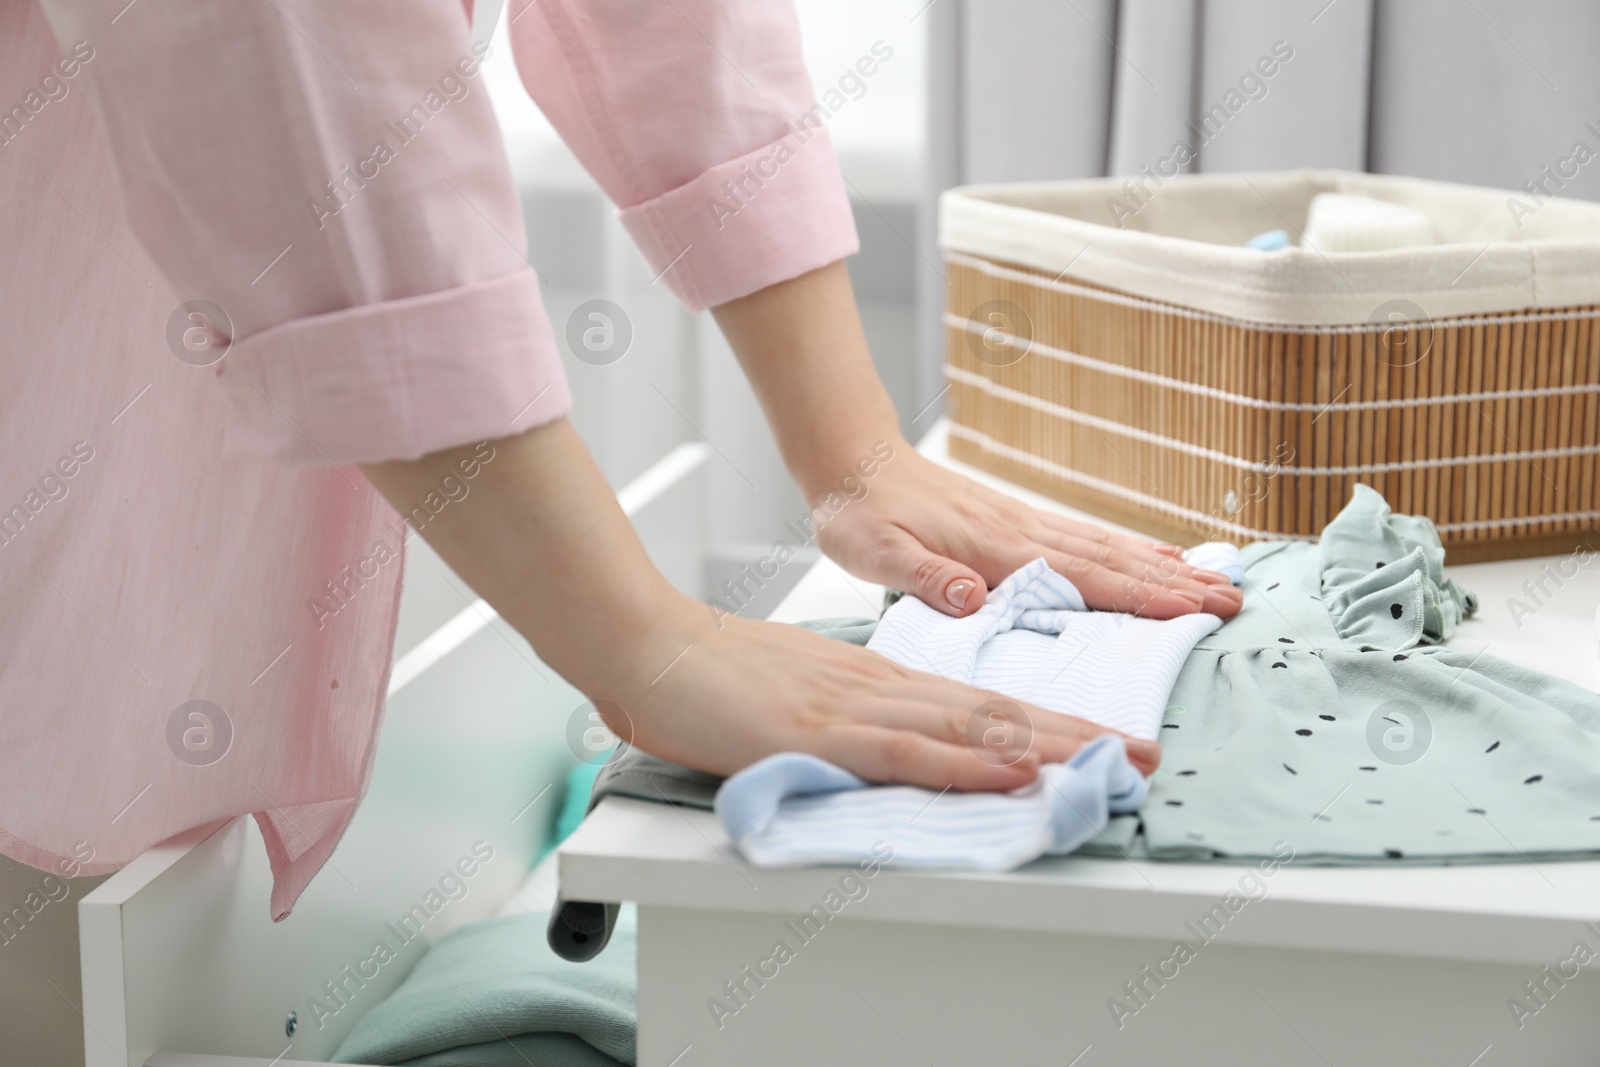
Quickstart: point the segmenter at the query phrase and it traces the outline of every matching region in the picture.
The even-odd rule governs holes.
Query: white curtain
[[[1170,158],[1179,141],[1195,152],[1180,169],[1205,172],[1330,167],[1408,175],[1516,189],[1531,181],[1561,195],[1600,199],[1600,161],[1574,163],[1577,141],[1600,156],[1600,66],[1591,55],[1600,38],[1600,5],[1590,0],[1103,0],[937,0],[923,16],[929,23],[928,168],[918,235],[928,259],[937,262],[933,211],[938,192],[955,184],[1137,174]],[[919,402],[930,403],[943,389],[942,279],[931,265],[919,277]]]

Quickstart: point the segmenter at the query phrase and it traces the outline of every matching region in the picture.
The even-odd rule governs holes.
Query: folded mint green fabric
[[[636,911],[632,905],[622,906],[606,954],[588,963],[571,963],[556,956],[546,944],[547,912],[483,920],[451,931],[421,959],[402,985],[359,1022],[335,1055],[335,1062],[423,1067],[609,1067],[636,1062]]]
[[[1131,819],[1113,825],[1089,851],[1146,854],[1159,859],[1257,859],[1273,856],[1283,842],[1294,849],[1295,862],[1342,863],[1527,861],[1543,858],[1592,858],[1600,849],[1600,697],[1571,683],[1488,656],[1439,647],[1477,603],[1443,574],[1444,551],[1429,520],[1392,514],[1379,493],[1360,485],[1318,543],[1259,543],[1244,549],[1246,598],[1239,614],[1197,646],[1179,675],[1162,728],[1163,760],[1142,813],[1143,848],[1133,842]]]
[[[615,1067],[620,1062],[605,1055],[575,1036],[564,1033],[530,1033],[484,1043],[460,1047],[404,1061],[406,1067]]]

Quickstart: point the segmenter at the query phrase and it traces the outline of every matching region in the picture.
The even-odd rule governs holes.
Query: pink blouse
[[[272,914],[281,919],[338,843],[369,779],[390,664],[405,542],[399,517],[351,465],[507,436],[563,415],[571,400],[526,251],[518,199],[462,8],[426,0],[199,0],[176,5],[104,0],[0,2],[0,457],[0,853],[70,875],[110,872],[170,835],[228,816],[255,813],[275,872]],[[527,89],[611,198],[651,266],[691,309],[715,306],[855,252],[855,231],[826,131],[816,124],[793,11],[785,0],[509,0],[514,53]]]

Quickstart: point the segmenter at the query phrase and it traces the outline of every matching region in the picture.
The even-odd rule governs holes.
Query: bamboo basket
[[[1167,179],[1129,218],[1128,184],[1109,180],[951,190],[941,202],[941,237],[947,273],[948,410],[951,455],[1133,528],[1175,542],[1313,539],[1362,482],[1381,492],[1396,511],[1429,516],[1456,561],[1547,555],[1600,544],[1600,503],[1596,466],[1600,391],[1600,205],[1547,199],[1531,214],[1509,211],[1506,192],[1339,171]],[[1327,188],[1402,202],[1428,213],[1441,244],[1387,252],[1327,254],[1303,247],[1269,254],[1239,246],[1255,232],[1301,225],[1311,196]]]

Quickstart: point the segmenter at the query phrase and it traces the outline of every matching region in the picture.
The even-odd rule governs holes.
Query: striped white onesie
[[[1155,740],[1169,695],[1185,659],[1198,641],[1222,625],[1218,616],[1200,613],[1165,621],[1087,609],[1076,587],[1039,558],[1018,570],[990,592],[983,608],[962,620],[947,616],[913,597],[903,598],[886,611],[867,647],[907,667],[939,675],[1055,711],[1074,715],[1140,738]]]
[[[1043,854],[1069,853],[1104,827],[1110,813],[1137,810],[1147,785],[1127,761],[1120,738],[1107,737],[1090,744],[1068,763],[1046,766],[1034,783],[1008,794],[939,794],[909,786],[873,786],[815,757],[787,752],[762,760],[725,781],[714,803],[721,823],[748,860],[762,866],[854,862],[880,841],[892,845],[897,865],[1008,869]],[[1018,570],[990,592],[981,610],[963,619],[951,618],[908,595],[887,609],[867,647],[905,666],[973,685],[1043,708],[1083,718],[1139,738],[1155,739],[1176,678],[1194,644],[1222,625],[1217,615],[1195,614],[1166,621],[1088,610],[1076,587],[1039,558]],[[1214,570],[1239,569],[1237,549],[1209,544],[1193,552]]]

